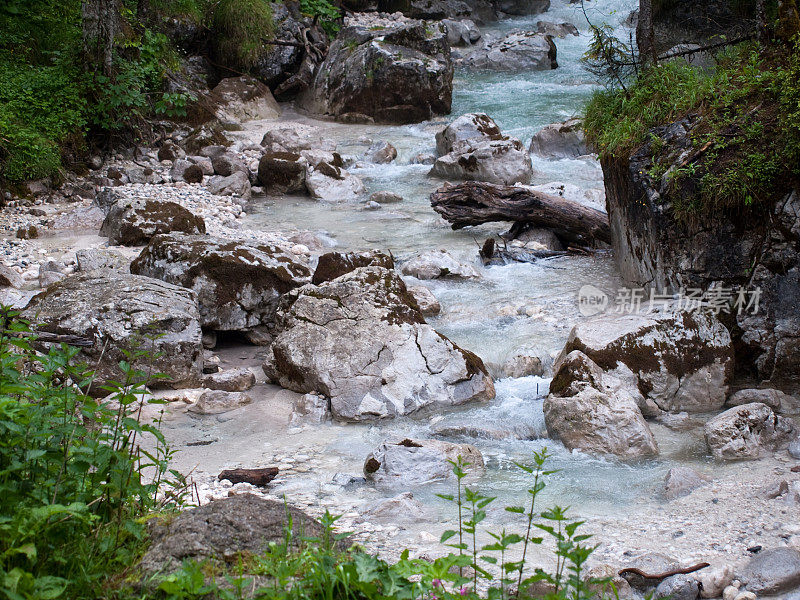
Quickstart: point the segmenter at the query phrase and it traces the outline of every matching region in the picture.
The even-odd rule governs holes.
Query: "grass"
[[[645,145],[653,159],[650,175],[654,180],[663,177],[671,165],[664,160],[664,143],[650,132],[654,127],[671,123],[691,114],[699,116],[699,122],[692,132],[692,150],[680,168],[671,170],[668,176],[670,198],[679,216],[711,214],[718,210],[744,210],[768,205],[800,181],[800,45],[800,40],[793,45],[759,46],[753,43],[745,43],[722,52],[716,58],[716,67],[709,72],[696,69],[681,61],[667,62],[645,72],[628,90],[602,90],[593,96],[586,109],[584,125],[588,140],[603,157],[625,160]]]
[[[272,38],[274,27],[272,9],[268,0],[220,0],[213,12],[213,22],[216,52],[220,55],[233,58],[235,63],[240,69],[245,70],[255,66],[263,51],[263,40]]]

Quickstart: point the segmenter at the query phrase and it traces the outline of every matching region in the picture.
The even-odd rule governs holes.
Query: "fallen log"
[[[523,187],[507,186],[471,181],[455,185],[447,184],[431,194],[430,199],[432,208],[452,225],[453,229],[497,221],[523,222],[552,230],[560,239],[582,245],[588,245],[596,241],[610,244],[612,239],[608,216],[604,213],[558,196],[554,196]]]
[[[275,467],[268,467],[266,468],[260,468],[248,469],[240,468],[228,470],[223,470],[218,477],[219,480],[228,479],[232,484],[243,483],[249,483],[258,487],[264,487],[277,476],[279,469]]]
[[[652,574],[645,573],[640,569],[632,567],[626,568],[619,571],[619,576],[636,575],[645,579],[652,580],[662,580],[668,577],[680,574],[689,574],[705,568],[709,566],[709,562],[701,562],[689,567],[673,569],[662,573]]]

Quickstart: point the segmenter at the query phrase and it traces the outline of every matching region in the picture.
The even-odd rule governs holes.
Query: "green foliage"
[[[144,386],[149,375],[128,362],[120,363],[125,379],[111,388],[111,403],[100,403],[80,391],[92,382],[75,362],[78,350],[62,345],[37,352],[35,337],[14,312],[2,307],[0,314],[0,597],[11,599],[95,598],[109,573],[123,568],[135,557],[144,535],[141,517],[150,511],[180,501],[180,495],[164,495],[170,453],[157,426],[142,422],[141,409],[150,399]],[[144,438],[153,438],[155,450],[149,453],[140,446]],[[130,355],[132,362],[146,358],[146,351]]]
[[[272,9],[269,0],[219,0],[213,14],[213,23],[217,53],[225,57],[240,69],[245,70],[255,65],[263,50],[263,40],[271,39],[274,29]]]
[[[340,9],[334,3],[329,0],[300,0],[300,9],[303,14],[313,17],[318,17],[319,22],[327,34],[333,37],[339,30],[341,26],[339,22],[342,16]]]
[[[770,202],[800,178],[800,44],[799,40],[792,46],[761,47],[751,43],[739,45],[718,54],[714,71],[701,71],[681,61],[663,63],[645,72],[627,91],[621,89],[596,92],[587,107],[584,124],[587,137],[603,156],[626,160],[635,150],[647,144],[654,163],[647,174],[655,180],[661,180],[672,191],[671,200],[679,217],[687,217],[720,209],[745,208]],[[692,150],[682,165],[670,168],[669,157],[663,157],[664,142],[649,132],[656,126],[670,123],[690,114],[698,115],[699,121],[692,133]]]

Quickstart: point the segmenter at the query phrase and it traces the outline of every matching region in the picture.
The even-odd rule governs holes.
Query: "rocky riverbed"
[[[553,470],[541,504],[568,506],[600,544],[590,562],[598,574],[632,565],[658,570],[711,562],[691,579],[703,582],[703,597],[737,597],[728,585],[747,574],[749,561],[777,548],[789,551],[782,582],[757,594],[783,593],[795,587],[793,553],[800,549],[800,488],[797,390],[735,380],[736,343],[726,325],[712,313],[669,308],[650,314],[590,314],[579,309],[578,294],[585,285],[613,300],[623,282],[607,245],[564,254],[575,241],[539,228],[500,243],[522,252],[554,252],[548,258],[486,267],[477,253],[487,236],[500,240],[508,227],[494,222],[455,232],[431,208],[428,196],[448,180],[473,180],[518,187],[595,211],[606,210],[602,173],[573,118],[594,84],[576,60],[587,44],[587,25],[573,5],[554,1],[549,11],[478,26],[464,19],[432,26],[404,16],[354,16],[326,59],[335,78],[318,77],[297,105],[278,104],[267,89],[243,77],[224,81],[215,93],[222,130],[206,125],[194,131],[178,128],[167,142],[97,160],[88,177],[72,177],[57,189],[32,184],[28,198],[11,198],[0,215],[0,301],[17,306],[44,331],[87,339],[80,356],[99,366],[100,379],[112,378],[120,348],[135,348],[138,338],[155,329],[166,377],[153,391],[168,403],[146,407],[145,416],[158,419],[175,452],[174,466],[189,477],[193,504],[248,493],[283,500],[317,517],[327,510],[342,515],[337,525],[369,549],[391,559],[408,547],[416,557],[445,554],[438,535],[454,526],[454,508],[435,495],[453,491],[447,458],[472,456],[469,484],[498,496],[485,521],[490,529],[520,527],[502,507],[523,502],[529,482],[515,465],[547,446]],[[224,469],[278,467],[278,475],[263,488],[217,478]],[[622,28],[628,4],[614,0],[596,6]],[[388,89],[379,102],[362,102],[382,82],[407,78],[409,89]],[[377,57],[373,72],[355,72],[352,63]],[[546,567],[553,548],[541,546],[533,558]],[[402,100],[407,90],[426,100],[413,106]],[[695,600],[702,590],[689,584],[686,600]],[[654,552],[667,556],[642,562],[641,555]],[[622,587],[623,598],[645,592]]]

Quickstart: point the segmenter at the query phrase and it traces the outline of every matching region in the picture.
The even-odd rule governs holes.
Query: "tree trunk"
[[[497,221],[523,222],[550,229],[562,240],[582,245],[589,245],[596,241],[611,244],[612,238],[608,217],[605,213],[558,196],[554,196],[520,187],[502,186],[481,182],[466,182],[458,185],[445,185],[431,195],[431,204],[434,210],[452,224],[453,229]]]
[[[120,30],[120,7],[119,0],[82,0],[82,27],[84,50],[95,68],[100,66],[103,74],[110,77],[112,74],[114,41],[117,34]]]
[[[655,41],[653,21],[652,0],[640,0],[639,5],[639,12],[636,33],[637,44],[641,61],[645,64],[655,64],[657,61],[657,53],[655,45]]]

